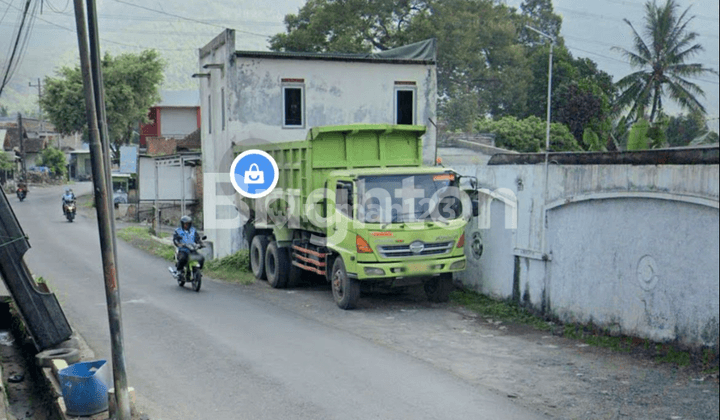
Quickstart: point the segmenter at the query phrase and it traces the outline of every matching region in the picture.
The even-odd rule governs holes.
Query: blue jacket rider
[[[178,248],[177,261],[175,272],[173,273],[176,277],[180,275],[188,261],[190,252],[196,253],[196,251],[191,251],[186,245],[198,244],[202,245],[201,237],[192,225],[192,220],[189,216],[185,215],[180,218],[180,226],[175,231],[173,237],[173,243]],[[204,264],[204,257],[198,254],[197,257],[200,270]]]
[[[65,204],[68,203],[75,201],[76,198],[71,188],[66,188],[64,194],[61,199],[62,202],[62,206],[63,214],[65,214]]]

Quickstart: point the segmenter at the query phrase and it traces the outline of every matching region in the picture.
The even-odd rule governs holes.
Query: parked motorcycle
[[[64,201],[63,206],[63,211],[65,216],[69,222],[73,222],[74,217],[75,219],[76,211],[76,203],[75,199],[70,201]]]
[[[28,191],[27,186],[23,184],[19,184],[17,188],[16,193],[18,198],[21,202],[26,198]]]
[[[185,283],[191,283],[193,291],[199,292],[202,282],[202,273],[199,267],[199,262],[202,257],[200,255],[197,251],[205,246],[201,244],[185,244],[182,246],[190,251],[188,261],[183,270],[176,279],[180,287],[184,287]],[[174,277],[176,273],[175,267],[168,267],[169,270]],[[175,253],[175,262],[177,265],[178,257],[178,252],[179,250],[176,246]],[[206,236],[202,236],[202,240],[206,240]]]

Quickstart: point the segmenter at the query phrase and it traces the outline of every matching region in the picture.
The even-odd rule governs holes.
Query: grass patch
[[[672,347],[668,347],[664,355],[656,358],[656,361],[662,363],[669,363],[682,367],[690,365],[690,356],[689,352],[676,349]]]
[[[450,298],[452,303],[462,306],[478,314],[500,320],[528,325],[540,330],[546,331],[550,330],[551,325],[540,317],[531,313],[527,310],[511,302],[493,299],[473,291],[462,290],[452,292]]]
[[[248,268],[249,258],[249,254],[248,250],[241,250],[233,254],[222,258],[216,259],[206,262],[204,269],[206,275],[212,278],[228,281],[236,282],[247,285],[254,283],[255,279],[252,273],[250,273]]]
[[[174,247],[171,245],[163,244],[152,238],[148,229],[140,227],[127,227],[117,231],[117,236],[134,246],[154,255],[162,258],[168,261],[174,261]]]
[[[653,359],[657,362],[673,364],[679,367],[696,366],[706,373],[718,373],[718,353],[711,349],[707,349],[697,354],[670,344],[655,344],[651,340],[615,334],[608,330],[591,325],[585,325],[574,323],[561,324],[560,328],[510,301],[496,300],[472,291],[461,290],[453,292],[450,297],[452,303],[465,308],[482,316],[506,322],[527,325],[542,331],[550,331],[554,334],[582,342],[594,347],[603,348],[622,353],[630,353]]]

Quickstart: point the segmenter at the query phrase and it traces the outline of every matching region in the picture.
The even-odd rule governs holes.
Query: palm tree
[[[694,17],[688,17],[689,6],[685,11],[678,15],[679,6],[675,0],[667,0],[663,6],[658,6],[654,0],[645,4],[646,12],[644,34],[648,42],[637,32],[630,21],[624,19],[634,33],[634,46],[632,51],[620,47],[616,47],[629,61],[632,67],[641,69],[622,78],[616,84],[621,92],[617,103],[620,108],[630,107],[630,119],[642,118],[648,105],[652,104],[649,121],[653,122],[656,116],[662,113],[663,105],[662,98],[666,96],[678,103],[682,108],[706,114],[704,106],[698,101],[698,96],[705,97],[704,91],[697,85],[687,79],[708,73],[719,74],[713,69],[707,68],[700,64],[689,64],[685,62],[704,48],[698,43],[694,43],[699,34],[689,30],[688,26]]]

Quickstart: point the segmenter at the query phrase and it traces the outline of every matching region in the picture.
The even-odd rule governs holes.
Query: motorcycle
[[[63,211],[65,216],[69,222],[73,222],[74,217],[75,219],[76,211],[76,203],[75,199],[70,201],[64,201],[63,206]]]
[[[205,246],[201,244],[185,244],[182,246],[190,251],[188,261],[183,270],[176,278],[179,286],[183,288],[186,282],[191,284],[194,291],[199,292],[202,282],[202,273],[199,267],[199,262],[202,257],[200,255],[197,251]],[[175,261],[177,265],[179,248],[175,247]],[[176,272],[174,267],[167,267],[171,273],[175,278]],[[206,240],[206,236],[202,236],[202,240]]]
[[[16,193],[18,198],[21,202],[26,198],[28,191],[27,187],[23,185],[19,185],[16,191]]]

